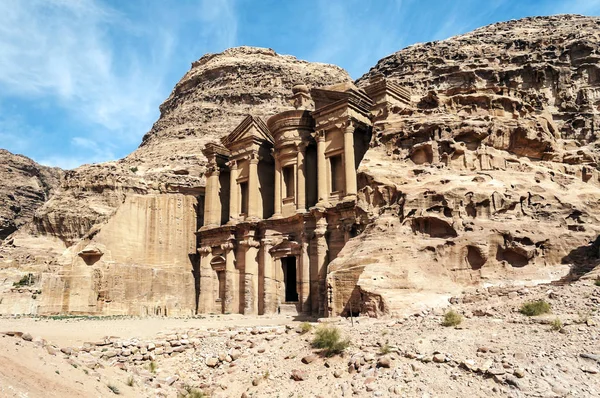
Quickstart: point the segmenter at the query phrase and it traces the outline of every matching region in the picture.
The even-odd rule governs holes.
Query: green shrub
[[[543,314],[549,313],[551,308],[550,304],[543,300],[536,300],[538,301],[527,302],[522,305],[520,309],[521,313],[527,316],[535,316]]]
[[[148,366],[149,371],[152,373],[156,373],[158,367],[155,361],[151,361]]]
[[[387,343],[380,347],[379,353],[382,355],[385,355],[390,353],[391,352],[391,348],[388,343]]]
[[[29,286],[33,284],[34,284],[35,280],[33,274],[29,273],[29,274],[23,276],[18,282],[14,282],[13,285],[15,287]]]
[[[120,393],[120,391],[118,387],[112,384],[108,384],[107,386],[115,395],[119,395]]]
[[[600,277],[596,279],[594,284],[596,285],[594,286],[600,286]]]
[[[301,334],[305,334],[311,331],[312,329],[312,325],[308,322],[303,322],[300,326]]]
[[[130,171],[134,173],[136,173],[138,171],[138,167],[136,166],[132,166],[134,167],[130,167]]]
[[[563,324],[561,320],[558,318],[557,318],[551,322],[551,329],[554,331],[559,331],[563,328]]]
[[[133,387],[135,384],[135,382],[133,376],[129,376],[126,382],[127,386]]]
[[[452,326],[456,326],[460,324],[462,321],[462,316],[455,311],[454,310],[450,310],[444,314],[444,319],[442,322],[442,326],[448,327]]]
[[[342,353],[350,344],[349,340],[341,338],[341,332],[337,327],[331,326],[324,326],[318,328],[315,333],[315,336],[312,342],[313,348],[321,349],[324,355],[330,356]]]
[[[184,387],[185,393],[178,393],[178,398],[207,398],[208,396],[209,395],[200,390],[189,385],[185,385]]]

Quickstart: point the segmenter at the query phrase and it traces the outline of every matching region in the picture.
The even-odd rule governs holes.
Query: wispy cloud
[[[31,114],[36,107],[58,108],[68,117],[71,136],[58,137],[65,142],[63,153],[39,157],[50,163],[60,158],[62,164],[74,165],[82,159],[77,153],[85,141],[88,150],[94,148],[112,148],[102,152],[96,151],[93,161],[108,160],[125,154],[136,146],[158,116],[158,106],[167,96],[177,79],[183,75],[182,70],[216,43],[225,46],[233,44],[236,34],[236,21],[233,2],[225,0],[217,2],[206,0],[194,3],[172,3],[173,7],[161,7],[150,3],[142,8],[126,2],[116,9],[98,0],[5,0],[0,3],[0,99],[8,102],[12,98],[29,101],[28,107],[16,110],[22,115]],[[194,37],[187,40],[188,32],[182,30],[194,26]],[[19,130],[9,134],[22,135],[23,131]],[[8,137],[9,132],[4,132],[2,138]]]

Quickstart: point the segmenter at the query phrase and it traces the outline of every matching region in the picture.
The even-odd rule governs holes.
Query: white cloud
[[[199,3],[145,4],[142,9],[127,2],[121,2],[119,11],[98,0],[2,0],[0,4],[0,101],[15,98],[33,108],[45,104],[59,109],[68,115],[70,134],[76,136],[65,148],[82,149],[82,145],[96,144],[95,161],[109,160],[124,154],[123,147],[134,148],[159,115],[158,106],[167,96],[175,82],[167,79],[179,78],[184,74],[178,71],[175,77],[170,76],[175,65],[188,67],[193,60],[199,58],[208,46],[215,44],[229,45],[234,42],[237,31],[235,9],[232,1],[203,0]],[[72,166],[81,160],[89,162],[88,158],[64,150],[61,154],[43,154],[42,162]],[[190,43],[182,29],[194,25],[197,40]],[[19,113],[32,118],[28,109]],[[5,130],[0,138],[5,140],[8,134]],[[22,128],[10,134],[13,136],[22,132]],[[63,136],[66,144],[72,138]],[[97,148],[110,148],[100,152]],[[6,146],[0,140],[0,147]]]
[[[40,98],[53,99],[74,118],[114,131],[125,132],[119,139],[127,142],[137,138],[140,133],[135,127],[145,127],[155,112],[158,93],[152,67],[143,72],[135,55],[120,54],[116,52],[109,37],[110,29],[120,29],[120,25],[126,22],[117,12],[92,0],[32,0],[26,1],[8,0],[0,3],[0,85],[4,95],[35,100]]]

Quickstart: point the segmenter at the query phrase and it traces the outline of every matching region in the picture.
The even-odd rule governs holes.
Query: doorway
[[[297,281],[297,274],[296,257],[285,257],[281,259],[284,280],[285,290],[285,302],[298,302]]]

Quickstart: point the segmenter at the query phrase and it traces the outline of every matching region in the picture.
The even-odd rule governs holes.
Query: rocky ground
[[[112,396],[115,389],[123,396],[166,397],[186,396],[192,388],[214,397],[323,397],[346,396],[384,397],[391,396],[429,397],[487,396],[492,397],[590,397],[600,395],[600,289],[592,278],[567,285],[543,285],[527,288],[494,288],[482,289],[451,298],[451,308],[462,315],[464,321],[455,327],[442,327],[443,314],[450,308],[429,310],[401,318],[373,319],[327,319],[352,343],[342,355],[327,357],[311,347],[315,332],[324,322],[313,322],[310,332],[303,333],[301,321],[283,317],[208,316],[201,319],[94,319],[0,319],[0,330],[4,331],[0,340],[0,394],[10,397],[47,395],[49,388],[59,396]],[[518,312],[522,303],[542,299],[551,305],[551,314],[528,317]],[[44,339],[50,334],[58,343]],[[163,325],[165,330],[156,332]]]

